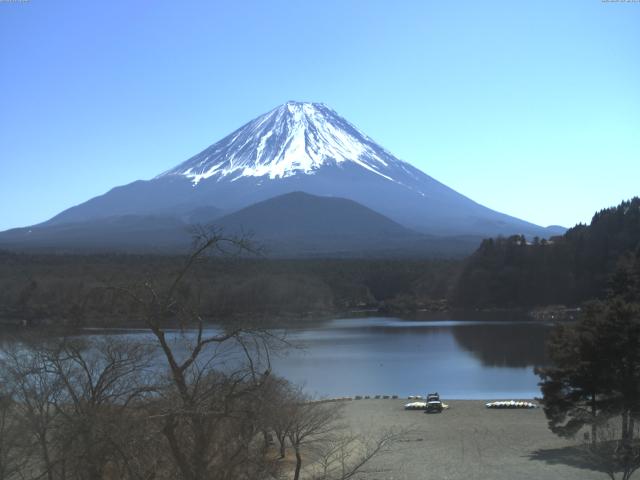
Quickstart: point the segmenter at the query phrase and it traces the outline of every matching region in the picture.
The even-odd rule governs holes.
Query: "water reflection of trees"
[[[549,331],[548,327],[542,325],[520,324],[516,323],[506,324],[481,324],[474,325],[460,325],[452,328],[453,335],[456,341],[461,347],[470,352],[486,366],[519,367],[526,367],[541,366],[547,364],[547,357],[545,347],[545,342]]]

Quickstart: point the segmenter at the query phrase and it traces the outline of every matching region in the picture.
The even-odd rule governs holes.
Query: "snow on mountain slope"
[[[140,180],[113,189],[65,211],[44,223],[48,225],[87,221],[121,215],[169,215],[186,218],[199,209],[214,209],[223,214],[228,214],[256,203],[291,192],[301,192],[324,197],[337,197],[352,200],[413,230],[433,235],[450,236],[464,235],[487,236],[518,234],[546,237],[549,233],[539,226],[486,208],[436,180],[410,164],[397,158],[327,106],[320,103],[288,102],[253,120],[179,165],[147,181]]]
[[[400,161],[331,109],[320,103],[287,102],[250,122],[213,145],[176,167],[158,176],[181,175],[187,177],[196,185],[202,180],[214,177],[219,180],[226,177],[233,181],[243,177],[267,177],[271,179],[285,178],[298,174],[314,174],[324,165],[351,162],[390,181],[402,182],[392,177],[395,169],[405,169],[408,163]]]

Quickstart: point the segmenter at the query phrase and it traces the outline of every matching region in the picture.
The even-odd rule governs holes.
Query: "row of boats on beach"
[[[536,403],[525,401],[517,401],[511,400],[509,401],[496,401],[487,403],[486,406],[487,408],[498,409],[531,409],[539,407]]]
[[[437,393],[427,395],[426,399],[420,396],[410,396],[409,399],[415,400],[404,405],[405,410],[410,410],[441,411],[450,407],[446,404],[442,403]],[[486,403],[486,407],[490,409],[533,409],[538,407],[537,403],[526,401],[519,401],[510,400],[506,401],[495,401]]]

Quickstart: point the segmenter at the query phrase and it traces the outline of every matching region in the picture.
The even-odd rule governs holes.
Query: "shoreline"
[[[320,397],[312,401],[320,402],[367,402],[384,401],[403,402],[419,401],[425,399],[426,395],[406,396],[377,395],[375,396],[364,396],[361,398],[357,398],[358,396],[326,397]],[[510,397],[506,396],[502,397],[464,398],[453,397],[440,395],[443,402],[453,401],[468,402],[484,402],[503,401],[513,400],[539,403],[539,397],[520,397],[516,396]]]
[[[394,318],[409,322],[427,321],[440,322],[451,321],[455,322],[500,323],[543,323],[572,321],[576,318],[569,316],[549,314],[540,315],[536,309],[463,310],[454,309],[439,311],[422,310],[402,311],[383,311],[379,309],[326,312],[307,312],[299,314],[283,314],[266,320],[263,318],[247,323],[247,328],[292,329],[314,326],[337,320],[346,320],[368,318]],[[144,322],[137,320],[126,322],[108,322],[103,320],[77,325],[56,320],[10,317],[0,317],[0,333],[54,331],[74,334],[96,331],[113,331],[146,330]],[[205,319],[205,325],[209,327],[244,324],[247,319],[243,316],[215,319]],[[168,330],[178,327],[167,325]]]

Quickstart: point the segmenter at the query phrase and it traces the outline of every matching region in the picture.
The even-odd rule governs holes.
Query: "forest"
[[[530,307],[561,304],[574,306],[593,298],[602,298],[610,287],[615,272],[636,271],[640,268],[640,198],[636,197],[617,206],[597,212],[589,225],[580,224],[569,230],[562,236],[554,237],[549,240],[534,239],[530,241],[521,236],[484,240],[478,250],[466,260],[451,296],[452,303],[461,307],[484,308],[499,308]]]
[[[363,310],[372,311],[411,311],[419,309],[443,309],[460,263],[448,260],[338,259],[290,260],[259,258],[230,258],[208,257],[193,267],[193,275],[182,285],[180,294],[207,319],[222,322],[240,318],[258,323],[287,321]],[[89,325],[98,326],[130,326],[139,323],[141,311],[120,293],[123,288],[149,280],[164,285],[182,267],[185,259],[179,256],[111,255],[32,255],[3,252],[0,256],[0,316],[7,323],[39,323],[77,327]]]
[[[640,198],[635,198],[596,213],[589,225],[579,224],[562,235],[547,240],[517,236],[486,239],[472,255],[465,259],[369,259],[275,259],[259,256],[213,255],[203,259],[193,268],[193,275],[181,285],[180,295],[210,321],[231,322],[239,318],[262,325],[359,312],[402,313],[461,310],[530,309],[549,306],[578,306],[587,299],[602,298],[619,275],[640,270]],[[54,255],[1,251],[0,256],[0,320],[6,324],[40,324],[72,326],[130,326],[139,324],[142,312],[120,293],[129,286],[151,281],[164,286],[183,265],[185,256],[108,254],[80,255],[76,254]]]

